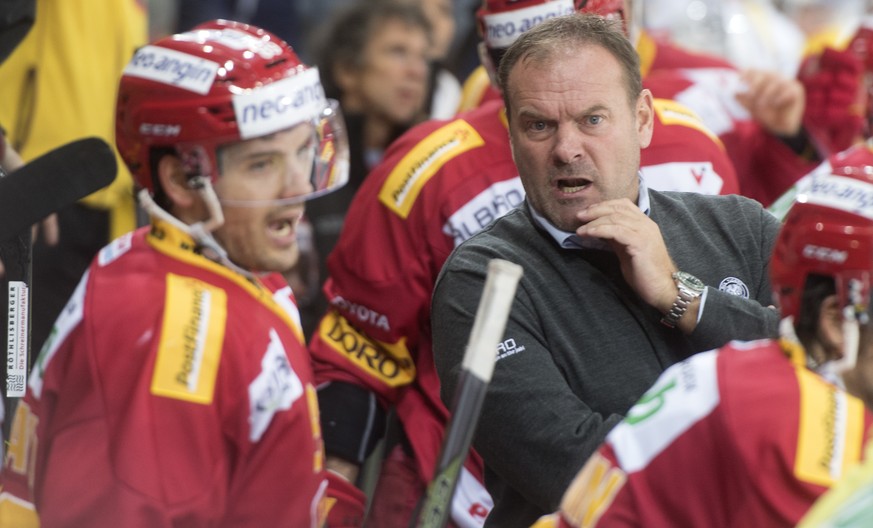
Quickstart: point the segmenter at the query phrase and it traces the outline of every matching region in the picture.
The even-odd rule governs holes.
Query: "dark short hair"
[[[500,62],[498,69],[498,83],[502,91],[507,111],[509,111],[509,75],[517,63],[527,61],[542,62],[566,50],[591,45],[599,46],[611,53],[621,66],[629,103],[634,106],[643,88],[641,78],[639,57],[625,33],[620,21],[586,13],[576,13],[550,19],[525,32],[507,49]]]
[[[364,54],[367,44],[386,21],[400,21],[412,27],[421,28],[431,39],[431,26],[420,5],[396,0],[357,0],[335,11],[324,27],[319,30],[312,43],[315,62],[319,68],[322,84],[328,98],[340,99],[342,92],[333,76],[336,67],[358,69],[364,66]]]

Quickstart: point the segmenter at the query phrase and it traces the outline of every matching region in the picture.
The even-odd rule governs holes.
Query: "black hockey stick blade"
[[[53,150],[29,162],[0,180],[0,240],[5,240],[15,236],[52,213],[108,185],[114,180],[117,170],[115,155],[110,145],[100,138],[92,137],[74,141]]]
[[[413,521],[418,528],[443,528],[447,523],[451,510],[451,503],[463,463],[467,456],[497,356],[497,347],[504,333],[510,310],[523,269],[520,265],[499,259],[492,259],[489,263],[487,276],[463,360],[449,420],[434,477],[428,486],[421,508]]]

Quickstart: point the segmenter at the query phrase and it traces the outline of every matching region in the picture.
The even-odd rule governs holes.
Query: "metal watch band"
[[[698,279],[684,272],[676,272],[672,275],[676,282],[678,290],[677,297],[670,309],[661,319],[661,323],[671,328],[675,328],[693,300],[702,294],[702,290],[690,289],[684,282],[690,280],[703,286]]]

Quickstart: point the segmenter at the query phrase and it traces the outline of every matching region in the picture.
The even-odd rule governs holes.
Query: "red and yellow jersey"
[[[456,119],[445,121],[429,121],[411,129],[392,144],[381,163],[368,175],[351,204],[338,243],[328,259],[329,276],[323,288],[332,308],[320,323],[308,346],[314,360],[317,383],[336,380],[361,385],[378,395],[384,406],[393,406],[413,449],[421,482],[428,482],[433,474],[448,413],[439,396],[439,383],[432,358],[430,328],[430,295],[438,273],[453,248],[520,203],[525,197],[510,150],[502,102],[494,101]],[[460,484],[466,503],[457,509],[465,519],[455,519],[462,526],[481,525],[492,501],[482,485],[481,462],[469,460]]]
[[[316,394],[293,299],[281,276],[252,281],[193,252],[193,240],[168,224],[156,223],[115,240],[98,254],[56,323],[52,334],[35,363],[26,394],[13,417],[0,499],[0,525],[12,527],[16,515],[38,512],[40,524],[47,527],[188,526],[321,526],[327,507],[322,445]]]
[[[701,353],[668,369],[608,436],[606,442],[585,465],[567,491],[561,504],[561,515],[569,526],[706,526],[710,527],[795,526],[815,500],[862,458],[862,450],[873,417],[858,400],[806,368],[790,362],[777,341],[733,342],[720,350]]]
[[[670,44],[655,40],[643,33],[637,47],[640,56],[644,86],[650,89],[655,96],[674,100],[693,110],[707,127],[720,138],[739,178],[740,194],[757,200],[767,207],[806,173],[815,168],[818,162],[798,155],[779,138],[762,128],[734,96],[745,88],[737,69],[720,58],[692,53]]]

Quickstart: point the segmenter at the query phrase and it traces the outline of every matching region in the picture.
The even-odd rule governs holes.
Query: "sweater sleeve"
[[[702,316],[694,332],[688,338],[694,350],[701,351],[719,347],[732,340],[750,340],[778,336],[779,312],[775,309],[769,277],[769,262],[780,226],[779,221],[753,200],[737,199],[732,213],[721,216],[723,222],[716,225],[723,234],[725,261],[732,262],[736,271],[743,270],[747,295],[739,295],[717,282],[725,273],[715,276],[715,280],[707,281],[708,290]]]

